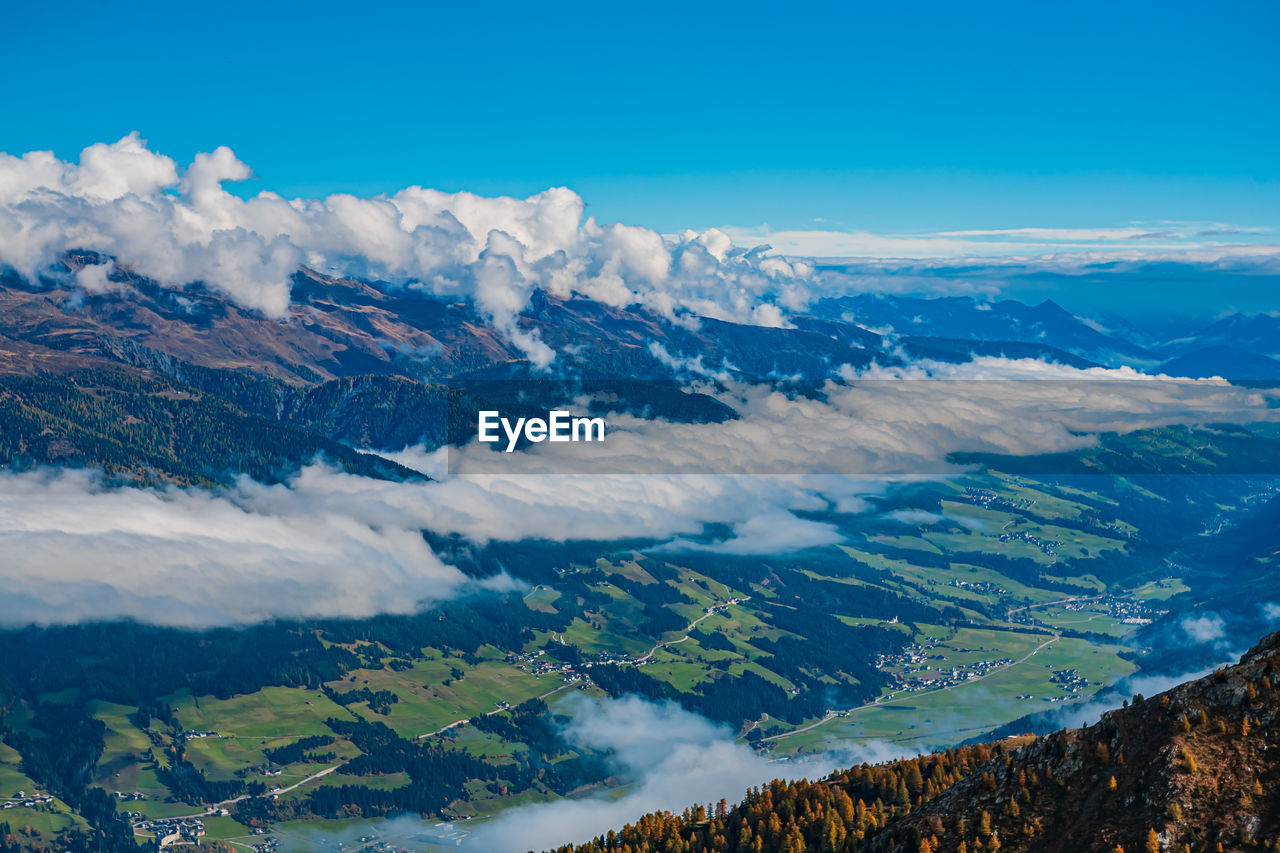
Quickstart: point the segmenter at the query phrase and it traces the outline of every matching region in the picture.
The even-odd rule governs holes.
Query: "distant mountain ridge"
[[[1050,300],[1031,306],[1012,300],[989,302],[967,297],[928,298],[864,294],[821,301],[814,309],[819,315],[846,317],[874,329],[891,329],[898,335],[980,341],[1005,341],[1053,347],[1089,362],[1113,367],[1123,365],[1146,367],[1158,362],[1158,357],[1141,346],[1100,331]]]
[[[1274,358],[1280,358],[1280,317],[1266,314],[1248,315],[1236,313],[1208,325],[1190,337],[1170,341],[1161,350],[1170,355],[1183,355],[1196,349],[1223,346],[1244,350]]]
[[[289,316],[276,320],[241,307],[199,285],[167,289],[117,264],[105,292],[88,293],[74,284],[73,271],[102,258],[89,254],[71,254],[61,275],[32,282],[11,273],[0,274],[0,402],[13,408],[12,427],[0,442],[0,461],[10,464],[92,465],[144,477],[203,483],[225,479],[242,462],[269,479],[281,478],[317,453],[363,469],[369,467],[340,448],[394,450],[420,443],[432,448],[465,437],[465,415],[481,397],[516,405],[521,394],[491,384],[567,380],[566,392],[610,383],[617,408],[645,416],[701,421],[730,419],[734,412],[711,398],[679,390],[684,379],[819,383],[857,374],[873,365],[897,369],[916,362],[962,364],[979,358],[1030,359],[1077,369],[1123,366],[1170,375],[1261,382],[1280,381],[1280,361],[1244,346],[1280,349],[1270,343],[1280,319],[1231,317],[1205,328],[1205,341],[1227,338],[1234,343],[1195,348],[1185,336],[1174,344],[1144,347],[1104,331],[1048,300],[1032,307],[1015,301],[983,302],[969,297],[923,298],[865,294],[823,300],[780,327],[754,326],[705,317],[666,318],[637,305],[617,308],[581,297],[562,299],[536,290],[515,322],[520,333],[540,340],[558,354],[549,371],[540,370],[512,340],[512,330],[483,315],[467,300],[442,298],[408,287],[329,276],[305,268],[294,275]],[[183,427],[189,409],[200,408],[220,424],[222,438]],[[275,447],[264,456],[249,444],[263,423],[282,424]],[[122,426],[140,418],[155,431],[144,439]],[[98,431],[86,431],[69,412],[91,412]],[[553,388],[519,405],[558,404]],[[179,446],[201,451],[182,461]],[[490,382],[483,392],[467,386]],[[402,477],[395,467],[377,470]]]
[[[661,378],[692,368],[749,379],[793,377],[822,380],[849,368],[901,364],[903,357],[958,363],[981,357],[1032,358],[1076,368],[1125,366],[1149,372],[1259,380],[1280,377],[1280,317],[1235,315],[1206,325],[1200,332],[1168,342],[1134,342],[1135,329],[1113,318],[1119,331],[1108,331],[1048,300],[1032,306],[1012,300],[988,302],[970,297],[922,297],[868,294],[823,299],[779,328],[738,324],[705,317],[672,321],[637,305],[619,308],[578,297],[563,299],[536,290],[516,321],[522,331],[536,336],[558,353],[556,367],[595,376]],[[102,258],[88,253],[67,256],[65,277],[30,282],[11,273],[0,275],[0,337],[25,344],[28,355],[0,364],[0,373],[18,373],[67,365],[71,354],[118,360],[120,346],[136,346],[204,367],[248,371],[294,385],[309,385],[339,377],[392,374],[432,383],[527,361],[523,352],[468,300],[441,298],[415,288],[333,277],[303,268],[293,276],[290,316],[280,320],[262,317],[198,285],[166,289],[117,265],[109,291],[89,294],[71,284],[70,272]]]
[[[1198,349],[1164,362],[1157,368],[1158,372],[1166,375],[1196,379],[1217,377],[1232,380],[1272,380],[1280,376],[1280,360],[1235,346],[1216,345]]]

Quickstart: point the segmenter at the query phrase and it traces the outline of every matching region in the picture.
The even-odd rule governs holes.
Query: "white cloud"
[[[420,535],[424,530],[474,541],[649,539],[673,549],[701,548],[731,554],[775,554],[838,542],[840,530],[809,513],[865,510],[862,498],[882,492],[887,481],[905,476],[946,476],[957,469],[944,461],[952,449],[1024,453],[1085,447],[1092,439],[1079,431],[1135,428],[1144,425],[1220,419],[1223,412],[1271,413],[1261,392],[1209,382],[945,382],[897,380],[829,386],[826,400],[794,398],[765,387],[734,387],[725,396],[743,415],[724,424],[684,424],[610,416],[610,435],[594,458],[584,445],[542,444],[529,453],[496,453],[473,444],[461,449],[400,452],[395,459],[441,479],[433,482],[387,482],[308,465],[285,485],[266,486],[246,480],[220,491],[105,489],[86,472],[34,472],[0,475],[0,580],[6,592],[0,621],[76,621],[122,617],[166,624],[238,624],[273,618],[411,612],[424,603],[467,591],[467,578],[433,554]],[[729,530],[720,542],[703,539],[711,524]]]
[[[812,258],[890,261],[1002,261],[1013,264],[1052,262],[1057,265],[1160,258],[1200,262],[1249,254],[1280,255],[1273,229],[1199,223],[1154,223],[1149,225],[1093,228],[1025,228],[945,231],[911,234],[891,234],[823,229],[777,230],[764,226],[748,228],[726,226],[721,230],[737,244],[767,244],[782,255]]]
[[[0,475],[0,583],[5,591],[0,611],[0,624],[59,623],[126,618],[149,623],[193,627],[252,623],[278,617],[351,616],[414,612],[426,604],[460,594],[475,586],[458,570],[442,563],[424,543],[419,529],[376,512],[350,513],[337,504],[321,505],[308,492],[246,481],[220,494],[196,489],[106,489],[91,472],[63,470]],[[490,585],[511,583],[498,577]]]
[[[577,293],[613,306],[637,303],[676,321],[704,317],[765,326],[786,326],[789,313],[804,311],[816,295],[940,286],[928,264],[986,258],[982,265],[1069,271],[1096,262],[1166,259],[1198,263],[1276,261],[1280,248],[1263,242],[1271,232],[1214,223],[1168,223],[1085,229],[1022,228],[909,235],[723,228],[664,237],[650,229],[585,219],[585,203],[575,192],[559,186],[523,199],[442,192],[415,186],[372,197],[337,194],[321,199],[287,199],[267,191],[245,200],[224,190],[223,183],[251,178],[252,170],[225,146],[197,155],[186,169],[148,147],[136,133],[110,144],[96,144],[82,151],[78,162],[63,162],[49,152],[0,156],[0,263],[34,277],[70,249],[96,250],[169,287],[200,280],[246,307],[279,317],[290,309],[290,275],[300,266],[408,286],[441,296],[471,297],[482,314],[536,363],[546,366],[555,354],[516,319],[537,289],[563,298]],[[991,293],[1000,290],[999,276],[942,276],[950,292]],[[871,258],[856,268],[816,272],[811,257]],[[106,281],[97,273],[81,282],[89,292]],[[908,259],[921,269],[907,271],[890,259]]]
[[[89,264],[76,271],[75,276],[76,284],[88,294],[97,294],[107,292],[118,288],[117,284],[108,278],[114,271],[114,262],[108,262],[101,264]]]
[[[904,756],[903,750],[876,743],[794,761],[768,760],[733,740],[731,731],[672,704],[654,704],[633,696],[615,700],[578,699],[572,708],[572,722],[565,735],[571,743],[596,751],[613,750],[618,771],[628,783],[622,796],[604,795],[519,807],[481,825],[460,842],[463,851],[543,849],[569,842],[575,843],[622,826],[656,810],[678,812],[695,803],[714,803],[722,798],[736,804],[750,787],[777,779],[820,778],[840,768],[866,761],[881,761]]]
[[[1204,644],[1209,643],[1222,639],[1225,635],[1225,624],[1222,618],[1214,614],[1209,614],[1204,616],[1194,617],[1184,617],[1179,624],[1186,635],[1196,643]]]
[[[826,383],[820,399],[791,394],[767,386],[727,383],[727,390],[704,389],[739,412],[740,418],[722,423],[675,423],[612,413],[606,441],[598,444],[542,443],[521,454],[495,453],[477,442],[450,453],[450,470],[467,475],[562,474],[688,474],[805,476],[839,474],[877,477],[955,474],[961,469],[946,460],[954,451],[1017,454],[1063,452],[1096,446],[1096,434],[1164,425],[1228,421],[1239,423],[1277,419],[1274,393],[1211,380],[1161,380],[1126,369],[1077,369],[1035,361],[981,358],[962,365],[932,362],[846,373],[850,384]]]
[[[751,517],[734,525],[732,537],[722,542],[698,542],[682,538],[674,540],[657,550],[668,552],[693,551],[739,555],[760,555],[785,554],[813,547],[835,544],[844,539],[836,525],[799,518],[787,511],[774,511]]]
[[[765,325],[782,325],[784,313],[771,302],[776,297],[791,305],[804,305],[810,266],[752,255],[733,255],[723,232],[692,233],[669,244],[651,229],[585,220],[583,199],[569,189],[553,188],[524,199],[443,192],[417,187],[366,198],[341,193],[322,199],[286,199],[267,191],[245,200],[226,192],[222,183],[249,179],[252,170],[225,147],[197,155],[186,170],[154,151],[135,133],[113,144],[98,144],[84,150],[78,163],[62,162],[49,152],[32,152],[20,157],[0,154],[0,262],[34,277],[72,248],[99,251],[169,287],[201,280],[240,304],[272,316],[283,316],[289,308],[290,275],[303,263],[327,272],[407,284],[437,295],[472,297],[480,312],[539,365],[549,364],[555,353],[515,321],[536,288],[564,297],[577,293],[616,307],[638,302],[670,318],[682,312]]]

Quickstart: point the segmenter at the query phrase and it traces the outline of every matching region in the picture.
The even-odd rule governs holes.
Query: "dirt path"
[[[276,794],[282,794],[290,792],[307,783],[336,771],[341,766],[340,764],[328,767],[289,786],[280,790]]]

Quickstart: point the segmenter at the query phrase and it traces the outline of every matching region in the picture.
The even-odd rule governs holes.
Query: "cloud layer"
[[[41,471],[0,475],[0,580],[6,591],[0,624],[126,618],[171,625],[240,624],[278,618],[407,612],[472,588],[460,570],[444,564],[423,539],[422,530],[475,542],[649,539],[670,552],[697,549],[733,554],[780,554],[839,542],[840,529],[812,513],[863,511],[863,497],[881,492],[889,480],[905,475],[945,476],[957,470],[944,459],[953,450],[1031,453],[1089,446],[1089,431],[1273,415],[1262,392],[1211,382],[916,381],[902,378],[829,387],[826,400],[789,397],[771,388],[740,386],[727,395],[743,416],[726,424],[685,424],[615,417],[604,457],[563,455],[586,445],[540,444],[534,452],[496,453],[473,444],[454,451],[412,449],[393,455],[399,462],[441,478],[434,482],[386,482],[310,465],[284,485],[264,485],[245,479],[230,489],[107,489],[89,472]],[[1039,367],[977,362],[970,371],[1039,376]],[[711,525],[729,531],[722,539],[706,539]],[[448,453],[456,473],[443,472]]]
[[[974,262],[983,258],[994,264],[1023,265],[1052,256],[1066,256],[1063,265],[1148,259],[1181,260],[1201,262],[1244,257],[1277,258],[1280,254],[1275,229],[1213,223],[1156,222],[1119,227],[1075,228],[1038,227],[894,234],[816,229],[776,230],[767,227],[723,229],[733,240],[746,244],[768,244],[784,254],[826,259],[854,259],[890,261]]]
[[[1144,375],[1130,369],[1074,368],[1037,361],[983,357],[962,365],[922,361],[903,367],[845,371],[846,383],[811,384],[808,396],[761,385],[726,382],[723,390],[704,389],[737,411],[741,417],[724,423],[674,423],[615,414],[609,417],[607,441],[596,444],[543,442],[520,454],[492,453],[486,445],[472,444],[449,455],[449,470],[464,474],[639,474],[937,476],[957,473],[960,468],[947,462],[948,454],[959,452],[1022,454],[1067,452],[1097,445],[1097,433],[1129,431],[1165,425],[1222,422],[1242,423],[1276,419],[1275,392],[1234,386],[1219,380],[1172,380]]]
[[[569,842],[576,842],[623,826],[652,811],[679,811],[695,803],[714,803],[722,798],[734,803],[742,799],[748,787],[776,779],[820,778],[841,767],[867,761],[876,762],[904,756],[903,750],[872,743],[797,761],[767,760],[733,739],[731,732],[675,705],[650,703],[632,695],[618,700],[578,699],[572,709],[572,723],[565,733],[569,743],[596,751],[612,751],[618,772],[629,783],[623,796],[605,795],[516,808],[477,828],[461,842],[463,851],[485,851],[542,849]]]
[[[92,473],[66,470],[0,475],[0,588],[0,624],[59,623],[126,618],[154,624],[199,627],[252,623],[278,617],[351,616],[414,612],[426,604],[463,593],[474,586],[460,571],[443,563],[428,549],[418,529],[343,511],[337,503],[321,504],[303,491],[245,481],[233,490],[218,494],[200,490],[105,489]],[[489,586],[511,583],[498,577]]]

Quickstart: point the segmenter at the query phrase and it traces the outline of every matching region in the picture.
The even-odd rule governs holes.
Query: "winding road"
[[[714,605],[701,616],[690,623],[685,629],[684,634],[677,639],[658,643],[644,656],[640,658],[633,659],[631,663],[638,664],[649,661],[659,649],[664,648],[687,641],[694,628],[704,620],[725,610],[730,606],[750,600],[750,595],[739,599],[733,599],[722,604]]]

